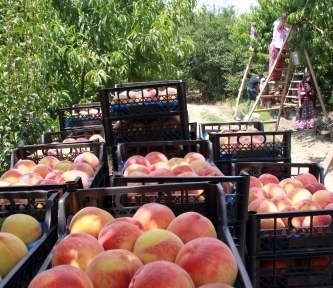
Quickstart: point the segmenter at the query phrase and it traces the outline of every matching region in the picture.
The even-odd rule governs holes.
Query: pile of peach
[[[14,166],[14,167],[6,171],[0,178],[0,186],[19,186],[52,184],[56,184],[69,181],[74,181],[77,177],[81,177],[84,189],[88,184],[89,178],[93,176],[100,164],[100,162],[97,156],[91,152],[84,152],[75,157],[74,161],[66,160],[60,160],[52,155],[45,156],[36,163],[32,160],[28,159],[20,159]]]
[[[169,159],[163,153],[156,151],[152,151],[145,156],[135,155],[128,158],[124,164],[123,171],[123,175],[126,177],[187,177],[214,176],[224,176],[224,174],[216,167],[210,164],[201,153],[195,152],[189,152],[183,157],[173,157]],[[230,193],[231,187],[230,182],[221,182],[225,193]],[[189,192],[189,194],[201,194],[203,190],[194,190]],[[175,194],[180,193],[176,191]],[[134,184],[139,185],[140,183]]]
[[[217,239],[216,230],[209,219],[196,212],[186,212],[176,217],[171,209],[161,204],[155,203],[149,203],[140,207],[132,217],[116,218],[104,210],[96,207],[86,207],[77,212],[72,219],[69,228],[69,234],[63,238],[55,248],[52,258],[52,267],[39,274],[31,281],[29,288],[52,287],[65,287],[69,282],[73,287],[106,288],[147,288],[152,287],[175,288],[192,288],[196,287],[207,288],[229,288],[236,283],[238,269],[237,262],[229,247],[224,243]]]
[[[298,211],[329,209],[333,209],[333,192],[327,190],[325,186],[317,181],[316,177],[311,174],[306,172],[298,175],[292,178],[286,178],[280,181],[276,176],[268,173],[263,174],[259,177],[250,176],[249,202],[248,211],[256,211],[257,213]],[[327,215],[313,216],[313,226],[329,226],[332,220],[331,216]],[[294,217],[291,222],[294,228],[310,227],[310,216],[305,217]],[[261,228],[274,228],[274,219],[261,219]],[[279,228],[288,227],[288,219],[284,218],[278,218],[277,224]]]

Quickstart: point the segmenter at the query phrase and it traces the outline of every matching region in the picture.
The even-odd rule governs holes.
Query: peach
[[[40,175],[44,178],[45,178],[47,174],[53,170],[51,167],[45,164],[38,164],[34,166],[30,169],[30,171],[28,172],[32,173],[36,173]]]
[[[150,162],[143,156],[138,155],[134,155],[134,156],[129,157],[126,161],[124,165],[123,170],[125,171],[127,167],[133,164],[139,164],[145,166],[149,169],[150,165]]]
[[[156,229],[165,229],[168,227],[172,220],[176,219],[175,215],[172,210],[168,207],[164,205],[157,203],[147,203],[141,206],[140,206],[136,212],[133,216],[133,218],[141,222],[147,230]]]
[[[170,169],[164,168],[159,168],[149,173],[149,176],[156,177],[166,176],[169,177],[173,177],[175,176]]]
[[[69,287],[69,286],[77,288],[94,288],[93,284],[91,280],[87,274],[82,270],[70,265],[60,265],[62,266],[57,266],[50,269],[44,271],[36,275],[29,284],[28,288],[35,288],[56,287]]]
[[[28,252],[27,248],[23,241],[15,235],[11,233],[4,232],[0,232],[0,259],[2,259],[0,262],[0,273],[1,277],[5,277],[14,267]]]
[[[53,169],[55,165],[59,162],[59,159],[53,156],[48,156],[50,155],[46,156],[45,156],[41,159],[40,159],[38,163],[40,164],[44,164],[49,166]]]
[[[44,178],[40,175],[36,173],[30,172],[23,174],[18,180],[17,182],[26,184],[27,185],[34,185],[38,183],[39,181],[43,179]]]
[[[313,182],[315,183],[306,184],[303,188],[308,190],[311,194],[314,194],[316,191],[321,190],[327,190],[325,186],[324,185],[324,184],[317,182]]]
[[[291,206],[293,205],[292,201],[286,196],[282,195],[283,196],[277,196],[270,199],[276,206],[279,212],[280,211],[286,207]]]
[[[96,171],[99,165],[100,165],[100,161],[96,155],[94,153],[90,152],[85,152],[79,155],[74,159],[74,163],[78,163],[83,162],[87,163]]]
[[[75,141],[75,139],[73,138],[67,138],[63,140],[62,143],[74,143]]]
[[[303,221],[304,217],[294,217],[292,218],[291,219],[291,225],[295,227],[300,227]],[[279,211],[282,212],[296,211],[299,210],[292,206],[287,206],[283,208]],[[289,227],[290,226],[288,222],[288,217],[284,217],[280,219],[284,222],[285,227]]]
[[[333,208],[333,203],[331,203],[329,204],[322,209],[327,209],[332,210]]]
[[[262,182],[256,177],[251,175],[250,176],[250,187],[249,185],[250,189],[252,187],[257,187],[262,188],[263,186]]]
[[[149,168],[146,167],[146,166],[139,164],[130,164],[132,165],[128,166],[127,167],[124,171],[124,173],[123,173],[125,177],[129,175],[127,174],[130,174],[135,171],[141,172],[147,174],[149,174]]]
[[[45,177],[45,179],[55,180],[55,181],[59,182],[59,180],[61,176],[64,172],[65,171],[60,170],[56,170],[54,169],[48,173]]]
[[[167,230],[163,229],[153,229],[142,233],[137,239],[133,248],[133,253],[140,259],[143,264],[146,264],[155,261],[162,260],[172,262],[174,262],[178,253],[184,244],[180,238],[175,234]]]
[[[83,188],[87,188],[89,184],[89,180],[87,176],[84,172],[77,170],[69,170],[71,171],[67,171],[62,174],[59,179],[59,183],[66,182],[70,182],[74,181],[79,177],[80,177],[82,182]]]
[[[221,283],[209,283],[211,284],[207,284],[199,287],[200,288],[232,288],[234,287],[227,284]]]
[[[1,232],[6,232],[11,233],[15,235],[21,239],[26,245],[31,243],[39,239],[42,235],[42,230],[40,225],[38,221],[33,217],[27,214],[12,214],[5,219],[2,225]]]
[[[52,185],[60,183],[56,180],[52,179],[44,179],[40,180],[37,184],[40,185]]]
[[[333,192],[326,190],[317,190],[312,196],[312,200],[316,201],[322,208],[326,207],[328,204],[333,203]]]
[[[210,237],[217,238],[217,234],[215,228],[210,220],[206,217],[196,212],[187,212],[183,213],[178,216],[171,222],[167,228],[167,230],[172,232],[178,236],[182,241],[185,244],[190,241],[196,238],[201,237]]]
[[[71,233],[61,240],[55,248],[52,257],[52,267],[60,265],[71,265],[85,271],[88,265],[93,258],[100,253],[104,251],[103,247],[95,237],[86,233],[80,232]]]
[[[272,183],[279,184],[280,180],[274,175],[269,173],[265,173],[261,175],[258,178],[262,183],[264,186],[269,183]]]
[[[92,134],[94,135],[90,136],[88,140],[91,141],[97,139],[99,140],[97,141],[104,143],[105,141],[105,139],[99,134]]]
[[[199,201],[204,201],[205,199],[204,195],[200,195],[202,194],[204,190],[200,189],[202,190],[188,190],[188,195],[189,195],[188,199],[190,200]],[[174,193],[173,194],[177,196],[180,195],[178,196],[182,195],[182,191],[174,191]],[[184,197],[186,197],[186,195],[184,192]],[[197,174],[196,177],[198,177]]]
[[[143,177],[148,176],[150,175],[143,172],[138,171],[134,171],[130,173],[126,176],[129,177]],[[132,183],[128,183],[128,187],[129,185],[130,187]],[[133,185],[132,186],[134,186],[139,184],[135,184]]]
[[[11,182],[6,180],[1,180],[0,178],[0,187],[3,187],[8,186],[12,183]]]
[[[293,205],[297,210],[302,210],[300,211],[307,210],[320,210],[321,208],[321,207],[317,202],[310,199],[304,199],[297,202]]]
[[[169,170],[170,170],[169,166],[166,163],[162,162],[157,162],[159,163],[155,163],[151,165],[150,166],[149,171],[151,172],[156,170],[160,168],[165,168]]]
[[[199,287],[206,284],[220,282],[230,285],[234,285],[236,281],[238,272],[238,268],[236,260],[230,248],[226,244],[219,240],[211,237],[200,237],[186,243],[179,252],[176,258],[175,263],[185,269],[191,277],[196,287]]]
[[[303,186],[317,182],[318,182],[316,177],[312,174],[308,172],[303,172],[305,173],[301,173],[294,178],[298,179],[301,183],[302,181]]]
[[[141,222],[136,219],[135,219],[131,217],[119,217],[121,218],[116,218],[111,221],[112,222],[124,221],[132,224],[135,225],[143,232],[147,231]]]
[[[267,199],[255,199],[257,200],[253,200],[248,206],[248,211],[255,211],[258,213],[277,212],[278,212],[278,210],[275,204],[271,201]]]
[[[60,161],[55,165],[53,169],[55,170],[59,170],[64,172],[68,171],[69,167],[73,164],[73,162],[69,160],[62,160]]]
[[[186,165],[180,165],[172,169],[171,171],[176,177],[179,174],[186,172],[194,172],[193,168],[189,165],[188,164]]]
[[[195,160],[191,162],[190,165],[193,169],[194,171],[198,170],[198,169],[203,167],[210,166],[210,165],[207,161],[203,160]]]
[[[195,170],[195,173],[199,176],[224,176],[222,172],[217,168],[212,166],[205,166],[200,168],[199,168]]]
[[[288,193],[295,188],[302,188],[303,186],[302,182],[295,178],[285,178],[279,182],[279,185]]]
[[[196,160],[200,160],[205,161],[205,157],[200,153],[196,152],[191,152],[187,153],[184,157],[184,158],[186,161],[186,162],[190,163]]]
[[[285,270],[287,267],[287,260],[285,259],[277,259],[273,260],[261,260],[260,263],[260,269],[264,270],[262,272],[263,274],[270,273],[268,274],[274,273],[281,274],[279,273],[284,273],[287,271]],[[272,270],[272,272],[270,271],[264,271],[267,269]]]
[[[128,287],[132,279],[135,274],[143,265],[136,255],[129,251],[121,249],[116,249],[112,250],[105,251],[96,256],[89,264],[86,270],[87,274],[93,282],[94,288],[102,288],[106,287],[113,288]]]
[[[18,180],[23,174],[23,172],[21,170],[12,168],[3,173],[3,174],[0,179],[3,180],[9,181],[10,183],[14,183],[18,181]]]
[[[267,229],[284,228],[285,226],[285,225],[281,218],[275,218],[277,219],[272,218],[268,218],[266,219],[261,219],[260,222],[260,228],[263,229]],[[270,233],[267,231],[263,232],[266,233]]]
[[[198,177],[198,175],[194,172],[185,172],[178,174],[177,177]]]
[[[83,142],[90,141],[85,137],[78,137],[80,138],[76,138],[75,141],[76,142]]]
[[[329,256],[314,256],[307,258],[308,257],[302,258],[300,260],[300,266],[304,266],[307,267],[311,266],[311,270],[313,271],[316,270],[320,271],[329,270],[330,268],[331,263],[330,258]],[[325,267],[326,266],[328,267]]]
[[[112,220],[102,228],[98,236],[98,240],[101,244],[105,250],[118,249],[124,249],[133,252],[133,248],[135,243],[137,239],[143,232],[138,226],[125,221],[116,221]]]
[[[279,184],[273,183],[269,183],[265,185],[261,188],[267,193],[268,197],[269,198],[273,198],[279,196],[286,196],[287,194],[285,190]]]
[[[175,158],[171,158],[168,162],[169,163],[167,163],[170,169],[171,170],[172,170],[176,167],[182,165],[188,165],[188,163],[184,158],[180,158],[174,157]]]
[[[69,167],[68,171],[74,170],[78,170],[81,171],[86,174],[88,178],[93,176],[95,172],[93,168],[92,168],[90,164],[83,162],[79,162],[81,163],[74,163]]]
[[[80,210],[74,215],[72,219],[69,227],[70,233],[80,232],[84,232],[89,234],[93,236],[97,239],[101,229],[109,222],[115,218],[112,215],[106,211],[100,208],[96,207],[85,207]]]
[[[175,288],[195,288],[193,281],[188,273],[180,266],[170,262],[166,261],[154,261],[142,266],[135,274],[132,279],[128,287],[129,288],[145,288],[152,287]]]
[[[293,205],[297,202],[301,200],[307,199],[311,200],[312,196],[312,194],[307,190],[303,188],[294,188],[288,192],[287,196],[291,201],[293,204]]]
[[[248,204],[250,204],[253,200],[258,199],[268,199],[268,196],[265,190],[259,187],[252,187],[250,188],[249,189],[249,195]]]
[[[20,159],[14,166],[13,168],[16,169],[20,170],[23,174],[28,173],[32,167],[36,165],[37,164],[33,161],[29,159]]]
[[[145,157],[149,162],[151,166],[152,165],[157,163],[161,163],[161,162],[166,164],[168,163],[168,159],[163,153],[156,151],[151,151],[153,152],[149,152]]]
[[[309,216],[304,217],[303,224],[302,222],[302,227],[321,227],[330,225],[332,221],[332,219],[330,215],[317,215],[312,218]],[[319,231],[323,229],[317,228],[316,231]]]

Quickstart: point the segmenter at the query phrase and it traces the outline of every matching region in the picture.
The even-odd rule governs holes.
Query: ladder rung
[[[287,107],[293,107],[298,105],[299,104],[291,103],[284,103],[283,105]]]
[[[274,68],[274,70],[279,71],[286,71],[289,69],[286,67],[284,68]]]
[[[287,90],[297,91],[299,89],[297,88],[290,88]]]
[[[277,96],[271,95],[261,95],[260,98],[264,98],[265,99],[270,98],[274,98]]]
[[[285,98],[298,99],[298,96],[287,95]]]
[[[280,109],[279,105],[278,107],[269,108],[261,109],[254,110],[254,112],[264,112],[271,111],[275,111]]]
[[[268,124],[277,123],[277,120],[269,120],[265,121],[260,121],[264,124]]]
[[[268,84],[271,85],[277,86],[282,85],[283,85],[287,82],[283,81],[269,81]]]
[[[292,80],[291,83],[296,83],[294,84],[298,83],[297,84],[301,82],[301,80]]]

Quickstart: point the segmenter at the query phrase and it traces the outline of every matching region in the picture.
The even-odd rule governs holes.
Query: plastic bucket
[[[271,101],[267,101],[266,103],[265,101],[265,106],[268,110],[268,108],[272,108],[271,103]]]
[[[302,60],[301,53],[300,51],[293,51],[295,52],[291,52],[291,57],[294,64],[295,65],[301,65]]]

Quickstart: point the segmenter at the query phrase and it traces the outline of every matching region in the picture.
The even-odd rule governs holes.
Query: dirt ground
[[[295,115],[295,109],[289,107],[285,116],[280,117],[279,127],[278,131],[292,130],[291,149],[291,153],[292,163],[315,163],[322,165],[331,146],[331,139],[329,129],[325,123],[324,113],[320,105],[317,105],[315,115],[315,129],[295,131],[294,127]],[[209,123],[204,118],[205,113],[222,117],[225,121],[222,122],[235,122],[232,107],[225,103],[219,104],[216,103],[212,104],[206,104],[188,103],[187,105],[190,122],[205,123]],[[333,166],[329,171],[325,178],[325,185],[328,190],[333,191]],[[327,107],[326,110],[329,119],[333,119],[333,108],[330,112]],[[260,121],[260,119],[252,120],[255,121]]]

